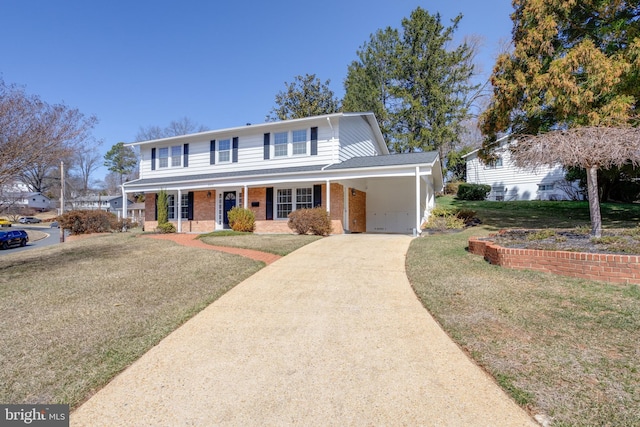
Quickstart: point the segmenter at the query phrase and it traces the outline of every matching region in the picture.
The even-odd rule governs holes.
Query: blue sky
[[[400,28],[400,21],[419,5],[433,14],[439,12],[446,26],[459,12],[464,15],[455,37],[473,34],[482,36],[484,41],[477,60],[488,78],[501,42],[511,37],[511,0],[435,0],[425,1],[395,0],[327,0],[312,3],[302,0],[243,1],[87,0],[0,0],[0,75],[6,83],[16,83],[50,103],[64,103],[100,120],[92,135],[105,142],[97,149],[103,154],[118,141],[131,142],[141,127],[168,125],[170,121],[186,117],[211,129],[225,128],[263,122],[274,105],[274,96],[298,75],[315,74],[323,81],[331,79],[330,87],[339,98],[344,94],[343,83],[349,63],[356,59],[356,50],[378,29],[388,26]],[[102,179],[107,169],[100,168],[93,178]]]

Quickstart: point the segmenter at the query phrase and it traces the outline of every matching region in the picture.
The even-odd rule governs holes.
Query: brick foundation
[[[624,255],[540,250],[509,248],[502,247],[493,242],[475,237],[471,237],[468,242],[468,249],[470,253],[482,256],[491,264],[513,269],[523,269],[547,272],[565,276],[623,284],[640,284],[640,255]]]

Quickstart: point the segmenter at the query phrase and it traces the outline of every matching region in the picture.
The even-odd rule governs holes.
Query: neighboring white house
[[[497,201],[528,200],[564,200],[580,198],[580,192],[576,183],[570,183],[565,180],[565,169],[559,164],[553,167],[540,167],[535,170],[530,170],[516,167],[511,161],[511,154],[507,146],[511,141],[508,135],[498,139],[495,153],[498,157],[495,162],[486,164],[478,157],[479,149],[475,150],[462,157],[466,159],[466,181],[470,183],[491,185],[491,192],[486,199]]]
[[[24,192],[2,192],[0,195],[0,205],[8,207],[9,206],[20,208],[27,208],[42,211],[48,210],[54,207],[55,205],[48,197],[38,192]]]
[[[82,196],[76,197],[69,201],[73,210],[104,210],[110,212],[119,213],[122,209],[122,204],[123,198],[119,195],[91,195],[87,196]],[[132,203],[131,201],[127,201],[128,205]],[[68,207],[67,202],[64,207]]]
[[[151,229],[157,226],[157,193],[161,190],[168,192],[169,218],[181,232],[201,232],[222,229],[228,226],[227,211],[236,206],[251,209],[256,216],[256,232],[290,232],[287,226],[288,214],[297,209],[321,206],[329,212],[334,233],[359,232],[410,233],[418,230],[435,205],[435,194],[444,186],[438,152],[390,155],[374,115],[370,113],[337,113],[327,115],[237,127],[130,144],[140,148],[140,179],[123,184],[123,199],[130,193],[145,193],[145,227]]]

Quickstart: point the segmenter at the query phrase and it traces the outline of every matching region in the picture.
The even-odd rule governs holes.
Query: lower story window
[[[184,219],[188,219],[189,215],[189,199],[188,194],[182,194],[181,197],[181,218]]]
[[[167,201],[168,219],[173,220],[177,219],[176,214],[176,195],[167,195]],[[180,213],[181,219],[188,219],[189,209],[189,199],[188,194],[181,194]]]
[[[296,191],[296,209],[309,209],[313,207],[313,195],[312,188],[297,188]]]
[[[175,196],[173,195],[169,195],[167,196],[168,214],[168,219],[171,220],[175,219]]]
[[[294,210],[301,209],[313,208],[313,188],[297,188],[295,189],[278,189],[276,195],[276,207],[277,219],[287,219],[289,214]]]
[[[286,219],[291,212],[293,207],[292,198],[292,189],[278,189],[277,194],[277,199],[276,203],[277,207],[277,219]]]

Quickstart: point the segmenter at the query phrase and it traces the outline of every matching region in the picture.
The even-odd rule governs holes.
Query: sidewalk
[[[395,235],[340,235],[319,240],[269,265],[237,286],[161,342],[74,412],[71,417],[71,426],[191,426],[324,425],[537,426],[530,417],[504,394],[501,389],[454,344],[419,303],[406,278],[404,260],[411,237]]]

